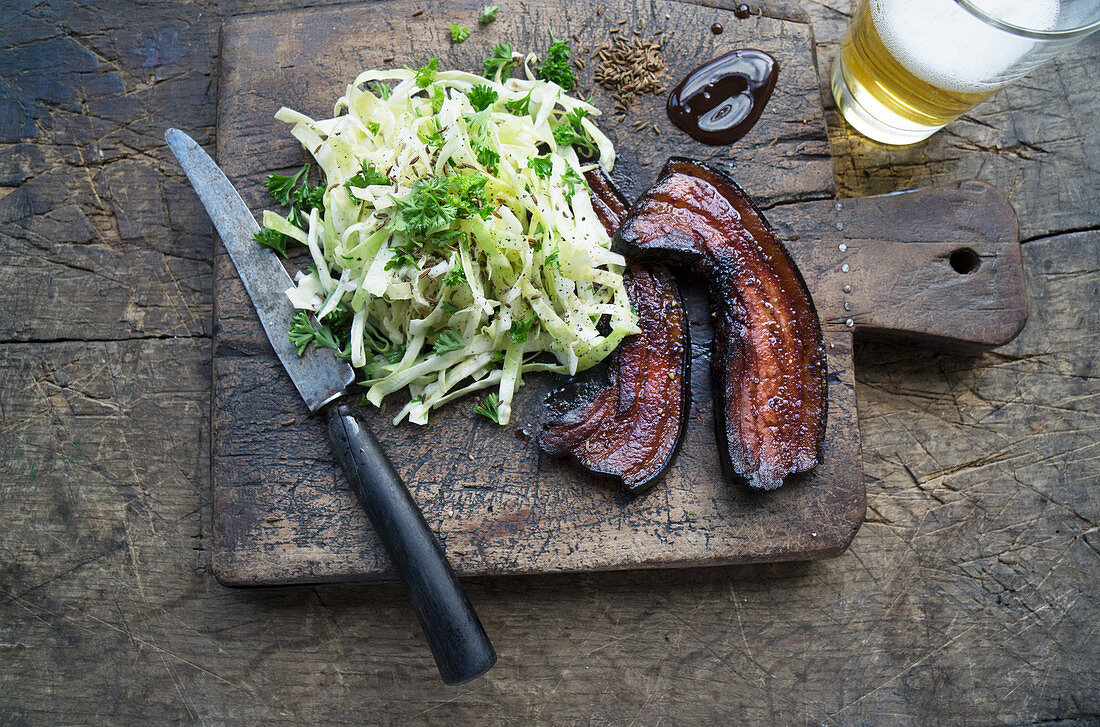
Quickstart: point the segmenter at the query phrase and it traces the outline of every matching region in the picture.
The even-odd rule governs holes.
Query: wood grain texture
[[[0,131],[0,276],[31,223],[41,232],[19,255],[75,262],[58,280],[70,309],[32,305],[24,285],[39,278],[4,278],[0,310],[24,300],[21,318],[4,318],[0,360],[0,724],[329,724],[368,720],[379,725],[829,725],[1095,725],[1100,712],[1098,443],[1100,236],[1082,213],[1097,195],[1095,38],[955,125],[958,135],[909,150],[910,164],[869,143],[835,144],[848,133],[830,116],[839,189],[878,192],[980,177],[1008,193],[1028,242],[1022,248],[1031,310],[1024,332],[1008,346],[980,355],[864,341],[854,348],[869,517],[844,555],[816,563],[475,579],[466,585],[502,657],[487,678],[455,691],[441,686],[399,588],[392,586],[232,590],[218,586],[210,570],[210,227],[160,141],[164,126],[191,124],[201,142],[213,142],[220,26],[227,15],[289,6],[277,0],[120,3],[14,1],[0,8],[0,104],[8,121]],[[135,326],[140,306],[127,318],[132,263],[151,273],[165,246],[205,262],[190,280],[194,295]],[[807,1],[794,5],[812,18],[823,71],[849,11],[849,0]],[[170,301],[177,284],[150,274],[143,301]],[[116,231],[130,226],[126,261],[88,252],[122,246]]]
[[[864,507],[850,357],[851,337],[842,324],[829,335],[831,397],[824,465],[780,492],[762,497],[730,485],[721,475],[715,451],[707,353],[711,336],[705,299],[697,290],[688,303],[694,325],[693,413],[676,465],[656,491],[635,500],[563,461],[546,459],[522,434],[538,431],[544,397],[562,379],[534,376],[516,400],[517,421],[504,431],[472,415],[469,401],[436,414],[427,427],[391,426],[385,413],[367,412],[372,428],[423,508],[460,575],[529,573],[759,561],[835,555],[847,545],[863,517]],[[215,347],[214,568],[223,584],[249,585],[392,579],[388,562],[329,454],[318,424],[304,417],[304,409],[269,349],[230,261],[216,256],[217,330]],[[257,210],[269,201],[258,182],[268,172],[297,162],[304,152],[272,116],[277,98],[311,115],[323,113],[357,69],[395,64],[415,67],[426,63],[425,48],[441,56],[442,67],[476,68],[493,43],[479,37],[457,46],[444,41],[449,23],[481,6],[459,2],[431,15],[413,16],[418,4],[400,3],[242,17],[226,23],[217,156]],[[822,139],[823,120],[813,92],[815,80],[808,25],[761,17],[741,22],[727,11],[722,19],[739,30],[737,42],[766,47],[780,61],[784,81],[755,130],[732,152],[691,142],[680,134],[639,133],[609,117],[602,123],[621,154],[613,175],[629,196],[637,195],[669,154],[699,154],[748,179],[767,200],[827,194],[831,181],[806,143]],[[660,2],[644,6],[620,0],[594,18],[588,5],[560,2],[504,5],[494,31],[511,38],[515,48],[541,48],[550,41],[544,27],[579,39],[578,50],[609,42],[611,29],[660,28],[673,79],[735,41],[700,32],[691,7]],[[663,96],[640,99],[636,113],[659,119]],[[365,44],[360,39],[375,28],[386,27],[385,42]],[[597,100],[610,109],[610,94],[598,87]],[[588,65],[580,83],[585,89],[594,70]]]
[[[467,575],[621,569],[817,558],[836,555],[847,545],[863,518],[864,500],[851,361],[852,321],[872,331],[886,329],[967,341],[1009,340],[1019,328],[1022,287],[1014,212],[993,189],[978,187],[851,201],[839,211],[829,202],[778,206],[778,219],[826,325],[830,388],[823,464],[773,494],[752,493],[724,479],[716,456],[708,354],[713,335],[703,294],[685,279],[693,330],[692,415],[677,462],[655,492],[634,500],[564,462],[547,459],[522,436],[539,430],[544,396],[562,379],[535,377],[517,397],[513,435],[477,418],[460,402],[435,415],[428,427],[391,426],[384,412],[366,412],[373,429],[436,529],[457,572]],[[221,582],[234,586],[393,579],[386,558],[330,456],[319,423],[311,421],[269,347],[231,262],[220,250],[215,265],[218,328],[215,345],[214,459],[214,568]],[[355,40],[375,25],[386,22],[395,41],[431,48],[449,16],[413,17],[415,6],[399,3],[366,10],[358,7],[241,17],[226,25],[218,155],[228,174],[248,170],[240,187],[257,213],[268,201],[258,179],[304,153],[271,118],[273,94],[290,96],[308,114],[324,108],[346,77],[309,84],[294,69],[372,67],[398,52],[391,45],[365,46]],[[763,17],[741,22],[727,12],[720,17],[738,31],[739,42],[775,51],[788,83],[813,78],[805,25]],[[678,134],[639,134],[611,118],[603,123],[627,160],[614,171],[621,185],[633,184],[661,154],[716,153]],[[667,23],[666,55],[690,57],[696,49],[677,40],[699,21],[683,6],[656,4],[634,23]],[[739,157],[758,160],[741,172],[774,171],[766,157],[777,145],[765,130],[733,147]],[[987,263],[973,275],[959,276],[945,261],[961,240],[974,241]],[[538,6],[571,33],[593,32],[588,17],[569,2]],[[603,15],[598,35],[637,15],[633,4],[619,4]],[[475,67],[463,44],[441,54],[443,67]],[[986,306],[1017,316],[1001,334],[978,311]],[[783,112],[795,94],[789,86],[760,121]],[[527,38],[538,22],[509,29],[514,37]],[[507,16],[520,18],[536,11],[519,4]],[[416,67],[423,58],[392,61]],[[585,21],[567,25],[575,14]]]

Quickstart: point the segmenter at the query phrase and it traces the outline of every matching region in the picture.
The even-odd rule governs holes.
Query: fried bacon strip
[[[685,429],[690,398],[688,326],[676,283],[663,266],[631,263],[624,272],[625,287],[638,315],[641,332],[624,340],[614,355],[609,371],[610,384],[577,402],[556,421],[546,423],[537,440],[542,448],[553,456],[569,456],[590,471],[619,478],[627,490],[636,493],[646,490],[671,464]],[[586,173],[593,199],[593,207],[609,234],[613,235],[628,207],[602,171]]]
[[[691,160],[671,159],[655,185],[636,203],[618,230],[617,239],[629,257],[692,266],[707,278],[715,321],[715,340],[712,360],[717,432],[722,462],[728,476],[744,479],[751,487],[768,490],[778,488],[789,474],[808,471],[820,462],[827,415],[826,358],[820,325],[810,294],[794,262],[748,195],[722,172]]]

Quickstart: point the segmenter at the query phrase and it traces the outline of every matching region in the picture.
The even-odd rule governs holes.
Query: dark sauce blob
[[[716,22],[711,25],[711,32],[716,35],[721,34],[724,29],[722,23]]]
[[[751,11],[749,5],[743,3],[738,5],[734,11],[734,15],[739,19],[746,19],[750,17]]]
[[[756,123],[773,91],[778,73],[778,62],[766,52],[752,49],[734,51],[709,62],[694,70],[673,89],[667,101],[667,113],[673,123],[697,141],[711,145],[728,145],[743,137]]]

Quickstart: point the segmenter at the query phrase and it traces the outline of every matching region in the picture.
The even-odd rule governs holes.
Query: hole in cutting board
[[[978,270],[981,262],[980,258],[976,252],[969,248],[962,248],[952,252],[949,257],[949,264],[956,273],[963,274],[970,274]]]

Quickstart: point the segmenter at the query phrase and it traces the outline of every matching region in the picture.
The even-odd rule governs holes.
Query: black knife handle
[[[497,655],[478,618],[421,511],[371,432],[350,406],[330,404],[324,410],[332,447],[404,585],[427,639],[443,681],[449,685],[462,684],[482,675],[495,663]]]

